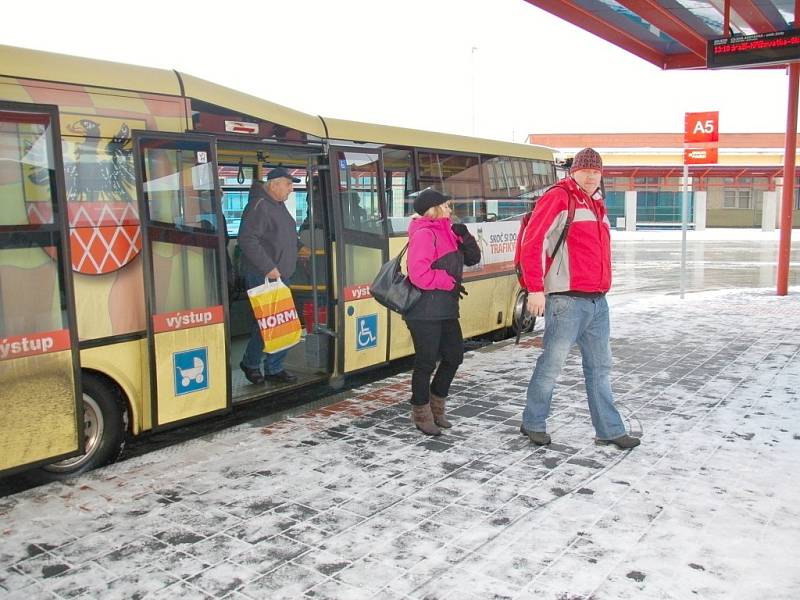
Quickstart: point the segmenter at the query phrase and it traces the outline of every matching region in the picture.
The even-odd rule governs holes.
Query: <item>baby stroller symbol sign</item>
[[[208,374],[207,348],[204,347],[180,352],[173,353],[174,373],[174,381],[175,395],[180,395],[201,390],[208,388]]]

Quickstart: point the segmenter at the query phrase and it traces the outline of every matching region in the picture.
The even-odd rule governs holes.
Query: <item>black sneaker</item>
[[[525,427],[521,425],[520,430],[521,434],[529,437],[530,441],[536,445],[542,446],[545,445],[549,445],[551,442],[551,436],[545,432],[541,432],[529,431]]]
[[[266,374],[265,378],[269,381],[277,383],[285,384],[289,384],[294,383],[298,380],[297,376],[285,370],[279,372],[274,374]]]
[[[623,450],[627,449],[631,449],[641,444],[640,439],[626,434],[625,435],[612,439],[608,440],[596,439],[595,441],[596,445],[610,445],[612,444]]]
[[[265,380],[263,375],[260,369],[254,368],[250,368],[245,366],[243,362],[240,362],[240,368],[244,373],[246,378],[250,383],[255,384],[263,384]]]

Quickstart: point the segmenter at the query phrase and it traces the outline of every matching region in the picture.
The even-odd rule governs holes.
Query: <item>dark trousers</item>
[[[458,319],[447,320],[407,320],[406,322],[411,334],[415,351],[415,358],[412,376],[412,392],[411,405],[424,405],[428,403],[430,393],[443,398],[448,395],[450,385],[459,366],[463,361],[463,337]],[[435,364],[440,360],[437,370]],[[436,372],[431,380],[435,368]]]

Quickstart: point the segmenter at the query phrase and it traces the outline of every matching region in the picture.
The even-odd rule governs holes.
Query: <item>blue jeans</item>
[[[253,369],[260,369],[263,360],[265,370],[264,374],[275,374],[284,370],[283,363],[285,358],[288,353],[288,349],[273,353],[265,353],[263,350],[264,344],[257,321],[254,319],[250,338],[244,352],[242,362],[245,367]],[[246,272],[244,276],[247,289],[251,288],[264,284],[264,277]],[[289,281],[283,280],[287,285]]]
[[[624,435],[626,431],[619,413],[614,405],[609,376],[612,364],[608,305],[604,296],[594,299],[560,295],[547,295],[545,310],[545,328],[542,353],[538,359],[527,390],[527,401],[522,420],[525,430],[546,432],[546,420],[549,414],[555,381],[560,374],[572,346],[577,343],[581,351],[584,376],[591,418],[598,439],[608,440]]]

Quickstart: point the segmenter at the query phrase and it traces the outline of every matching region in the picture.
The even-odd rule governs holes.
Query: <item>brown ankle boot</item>
[[[435,425],[430,403],[423,405],[412,405],[412,413],[411,417],[412,421],[417,428],[425,434],[435,436],[441,435],[441,430]]]
[[[430,393],[430,404],[435,424],[441,428],[451,428],[452,424],[447,420],[445,412],[446,402],[446,398],[440,397]]]

